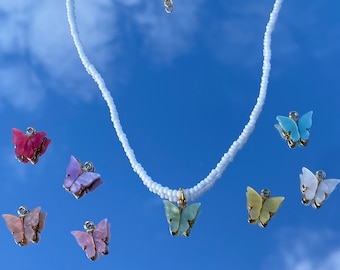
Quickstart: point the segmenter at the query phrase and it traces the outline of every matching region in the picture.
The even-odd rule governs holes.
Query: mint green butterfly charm
[[[201,203],[197,203],[187,206],[186,207],[186,202],[183,189],[180,189],[181,193],[181,196],[178,202],[178,207],[169,201],[163,200],[164,205],[166,214],[167,220],[170,226],[169,227],[171,235],[176,236],[181,235],[186,237],[189,236],[191,229],[195,223],[197,218],[200,213],[200,208]]]

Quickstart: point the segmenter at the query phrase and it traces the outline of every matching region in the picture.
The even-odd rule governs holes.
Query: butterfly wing
[[[180,215],[180,223],[179,234],[181,234],[184,236],[189,236],[192,227],[195,223],[197,218],[200,213],[200,209],[199,208],[201,204],[202,203],[197,203],[184,207]]]
[[[319,185],[314,199],[313,207],[316,208],[317,208],[321,207],[323,203],[329,196],[340,182],[340,180],[338,179],[325,179],[327,180],[323,180]]]
[[[247,199],[248,218],[248,222],[252,224],[256,224],[260,216],[262,205],[262,199],[260,195],[252,188],[248,186],[246,195]]]
[[[34,165],[38,160],[39,152],[39,148],[40,149],[47,132],[38,132],[28,136],[27,141],[25,153],[25,155]]]
[[[66,177],[64,181],[63,186],[66,189],[70,189],[70,188],[76,179],[81,173],[81,165],[77,159],[73,156],[71,156],[70,161],[67,167],[66,172]]]
[[[92,260],[96,260],[98,258],[98,254],[96,250],[92,236],[89,233],[80,231],[71,231],[71,233],[75,238],[80,247],[85,251],[87,257]]]
[[[6,223],[7,228],[10,230],[13,235],[15,242],[20,245],[27,245],[29,242],[25,240],[22,220],[18,217],[10,214],[3,214],[2,216],[4,219]]]
[[[302,203],[305,205],[309,205],[314,198],[318,187],[318,181],[315,175],[308,169],[304,167],[302,169],[302,174],[299,175],[300,179],[300,189],[302,193]]]
[[[95,181],[93,181],[91,185],[87,187],[89,191],[93,191],[94,190],[99,186],[104,183],[101,179],[100,176],[100,174],[95,173],[91,172],[91,174],[93,174],[97,175]],[[93,175],[92,177],[94,177]]]
[[[48,147],[51,142],[51,139],[49,139],[45,137],[42,142],[39,149],[39,156],[45,153]]]
[[[24,230],[25,236],[27,240],[31,240],[33,242],[39,241],[39,239],[37,235],[39,226],[40,216],[41,207],[38,207],[34,209],[26,214],[24,218]]]
[[[35,234],[33,238],[30,240],[34,243],[38,243],[40,241],[40,237],[39,233],[44,229],[45,225],[45,221],[47,213],[45,212],[43,213],[39,213],[39,222],[35,229]]]
[[[46,152],[47,148],[51,141],[51,140],[46,138],[46,132],[37,132],[39,133],[35,133],[28,137],[28,147],[32,149],[33,153],[31,156],[28,156],[29,161],[33,164],[35,164],[38,162],[39,158],[42,154]]]
[[[103,255],[107,255],[108,253],[108,245],[110,238],[110,225],[111,224],[107,223],[107,219],[103,219],[102,221],[98,223],[93,232],[93,239],[94,239],[97,251],[103,254]]]
[[[290,139],[294,142],[295,142],[299,141],[300,137],[299,131],[296,122],[288,117],[282,116],[277,116],[276,118],[279,123],[279,125],[281,129],[281,137],[282,135],[287,141]],[[280,129],[277,130],[279,130],[280,132]]]
[[[93,190],[101,184],[103,183],[100,179],[100,174],[92,172],[85,172],[81,174],[76,181],[77,182],[83,187],[92,191]],[[95,187],[92,186],[96,185],[95,186]]]
[[[312,125],[312,117],[313,111],[310,111],[303,115],[298,121],[298,127],[300,135],[300,138],[302,142],[303,147],[304,146],[307,144],[309,137],[309,130]]]
[[[19,145],[21,146],[25,145],[27,141],[27,137],[25,135],[21,130],[14,128],[12,128],[12,140],[15,145]]]
[[[39,218],[38,231],[40,232],[44,229],[45,225],[45,221],[47,213],[45,212],[39,214]]]
[[[74,182],[72,186],[71,184],[70,191],[71,193],[78,198],[82,197],[83,196],[85,192],[92,191],[101,184],[104,182],[100,180],[100,174],[92,172],[83,172]]]
[[[15,146],[15,156],[22,162],[27,163],[28,161],[28,160],[25,155],[25,151],[27,142],[27,138],[23,132],[15,128],[12,128],[12,140]]]
[[[166,214],[167,220],[170,226],[169,225],[170,232],[173,236],[177,236],[179,234],[180,222],[180,211],[178,207],[172,203],[166,200],[163,200],[164,205]]]
[[[269,221],[275,214],[281,205],[283,201],[285,198],[281,196],[282,197],[273,197],[266,199],[263,203],[263,204],[259,219],[259,226],[263,228],[264,227],[266,227]]]
[[[284,133],[282,127],[281,128],[280,124],[275,124],[274,126],[278,131],[281,137],[285,140],[286,140],[286,136],[285,138]]]

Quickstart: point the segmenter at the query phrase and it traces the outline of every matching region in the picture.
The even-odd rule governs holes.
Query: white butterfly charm
[[[199,208],[201,204],[197,203],[187,206],[184,195],[184,191],[180,188],[181,196],[178,202],[178,207],[169,201],[163,200],[164,205],[166,213],[167,220],[169,224],[170,233],[174,236],[182,235],[183,236],[189,236],[192,227],[196,221],[197,217],[200,212]]]
[[[312,204],[313,208],[317,208],[321,207],[324,202],[334,190],[336,186],[340,183],[340,179],[326,179],[326,173],[321,170],[317,171],[315,175],[307,168],[303,167],[302,170],[302,174],[300,174],[300,189],[302,193],[302,202],[304,205],[308,205]]]
[[[278,210],[282,203],[285,198],[281,196],[279,197],[270,197],[270,189],[265,189],[261,190],[261,194],[259,194],[252,188],[248,186],[246,195],[247,199],[248,218],[248,222],[252,224],[257,224],[262,228],[266,227],[268,223]]]

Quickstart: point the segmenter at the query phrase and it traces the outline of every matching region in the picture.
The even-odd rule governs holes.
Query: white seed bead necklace
[[[271,59],[271,37],[283,0],[275,0],[274,6],[267,24],[263,42],[263,59],[262,74],[259,94],[255,105],[249,117],[249,121],[244,127],[240,135],[232,144],[217,164],[206,177],[193,187],[187,189],[183,189],[187,201],[194,200],[202,195],[213,186],[216,181],[221,177],[225,169],[234,158],[239,150],[243,147],[254,129],[265,102],[269,76],[271,67],[270,61]],[[177,189],[175,190],[163,186],[153,180],[147,173],[143,167],[136,159],[134,152],[129,143],[127,137],[122,128],[117,110],[115,104],[111,95],[105,84],[104,80],[94,66],[90,62],[85,53],[79,37],[76,21],[74,0],[66,0],[67,15],[72,37],[80,58],[86,70],[97,84],[100,91],[109,108],[111,120],[114,128],[133,170],[138,174],[144,185],[152,192],[167,200],[175,202],[181,197],[181,191]]]

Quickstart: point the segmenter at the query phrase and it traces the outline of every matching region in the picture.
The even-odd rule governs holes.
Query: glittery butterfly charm
[[[41,207],[38,207],[30,211],[24,206],[20,206],[17,212],[19,217],[9,214],[3,214],[2,216],[6,223],[7,227],[12,233],[15,241],[18,245],[23,246],[27,246],[30,241],[34,243],[38,243],[40,239],[39,233],[43,230],[47,213],[41,213]]]
[[[98,253],[101,253],[103,255],[108,255],[108,246],[110,238],[110,225],[106,219],[101,220],[96,227],[92,221],[86,221],[84,225],[86,232],[80,231],[70,231],[75,238],[77,242],[82,248],[85,252],[87,257],[91,260],[96,260],[98,257]]]
[[[279,124],[274,125],[279,132],[282,138],[286,140],[290,148],[294,148],[297,143],[301,146],[307,146],[309,139],[310,129],[312,125],[312,117],[313,111],[308,112],[299,118],[299,114],[295,111],[289,112],[289,117],[281,116],[277,116],[276,118]]]
[[[181,196],[178,202],[178,207],[169,201],[163,200],[164,205],[166,214],[167,220],[170,226],[169,227],[171,235],[176,236],[180,235],[185,236],[189,236],[191,229],[195,223],[197,218],[200,213],[200,209],[199,208],[201,204],[197,203],[188,206],[187,207],[183,189],[180,189],[181,193]]]
[[[304,205],[308,205],[312,204],[313,208],[317,208],[321,207],[324,202],[334,190],[339,183],[340,183],[340,179],[326,179],[326,173],[322,170],[317,171],[315,175],[307,168],[303,167],[302,170],[302,174],[299,175],[300,179],[300,189],[302,193],[302,202]]]
[[[25,134],[21,131],[15,128],[12,128],[12,135],[13,133],[12,139],[15,146],[15,155],[17,159],[21,162],[26,163],[30,161],[32,164],[36,164],[38,161],[40,156],[46,152],[48,146],[52,141],[46,137],[46,132],[36,132],[35,128],[31,127],[28,127]]]
[[[258,223],[259,226],[263,228],[267,226],[268,223],[278,210],[282,203],[285,197],[270,197],[270,190],[266,189],[262,189],[261,194],[259,194],[252,188],[248,186],[246,195],[247,199],[248,219],[248,223],[254,224]]]
[[[64,189],[65,189],[74,195],[78,199],[82,197],[86,193],[94,190],[104,182],[100,178],[100,174],[94,172],[94,165],[90,162],[86,162],[82,165],[80,161],[73,156],[71,156],[67,169],[66,177],[63,184]]]

